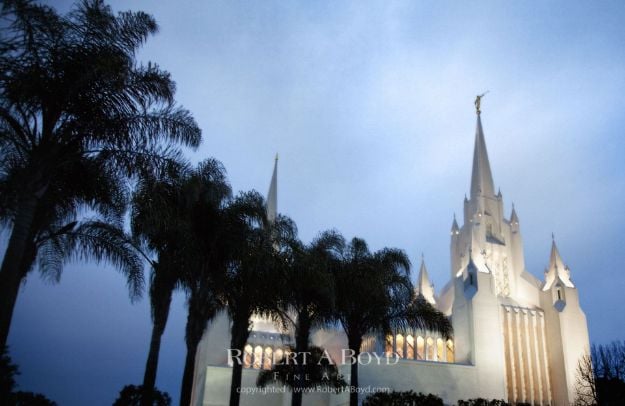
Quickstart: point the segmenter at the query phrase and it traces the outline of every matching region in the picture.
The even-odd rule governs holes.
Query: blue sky
[[[203,130],[204,141],[199,150],[188,155],[194,162],[213,155],[225,164],[234,189],[267,191],[275,153],[279,153],[279,210],[297,221],[301,238],[308,241],[320,231],[335,227],[347,237],[363,236],[375,250],[385,246],[405,248],[416,267],[422,251],[438,291],[449,279],[449,233],[453,212],[461,214],[463,198],[469,187],[475,120],[474,95],[490,89],[483,101],[483,124],[496,186],[501,187],[508,214],[513,200],[520,218],[528,270],[540,278],[548,259],[552,231],[577,284],[593,343],[625,338],[625,314],[617,309],[625,286],[623,236],[625,225],[625,136],[625,2],[526,1],[522,2],[311,2],[161,1],[112,1],[115,9],[143,10],[155,15],[161,30],[141,51],[139,59],[155,61],[177,80],[179,102],[192,111]],[[10,337],[11,351],[22,371],[21,388],[42,392],[63,405],[110,405],[123,385],[141,382],[150,333],[148,300],[130,304],[123,277],[109,267],[90,264],[69,264],[59,285],[50,285],[32,274],[20,293]],[[164,339],[157,383],[177,401],[184,357],[184,297],[177,295]],[[68,10],[70,1],[53,1],[58,10]]]

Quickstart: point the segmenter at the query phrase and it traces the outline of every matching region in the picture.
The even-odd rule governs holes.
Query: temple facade
[[[589,351],[589,339],[585,314],[580,307],[577,288],[553,240],[543,280],[536,279],[525,267],[520,221],[514,205],[509,217],[505,217],[502,193],[496,191],[488,157],[479,106],[476,102],[477,118],[469,197],[465,197],[461,226],[454,216],[450,232],[450,280],[438,294],[430,281],[426,266],[422,258],[416,284],[417,292],[451,319],[454,330],[453,339],[446,339],[428,331],[397,331],[385,337],[370,337],[363,343],[363,350],[398,357],[397,363],[361,365],[359,369],[360,386],[365,389],[388,388],[398,391],[411,390],[439,395],[447,404],[456,404],[457,400],[481,397],[535,405],[571,405],[575,399],[576,370],[579,359]],[[208,328],[198,350],[192,399],[192,406],[228,405],[231,369],[228,364],[229,320],[224,312]],[[243,405],[290,405],[289,390],[261,393],[254,391],[256,378],[260,369],[268,369],[283,356],[292,339],[290,332],[280,331],[269,321],[257,317],[252,322],[252,332],[244,355],[243,386],[249,390],[240,397]],[[348,347],[343,331],[330,329],[314,332],[313,345],[325,348],[339,364],[342,350]],[[349,403],[349,395],[318,392],[304,395],[304,405],[345,405]],[[275,218],[277,211],[277,157],[268,195],[268,218]],[[349,383],[349,364],[339,367]]]

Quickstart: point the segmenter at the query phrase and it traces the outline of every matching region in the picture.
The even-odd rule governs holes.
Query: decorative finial
[[[553,232],[551,234],[552,238],[552,241],[555,242],[555,236]]]
[[[476,113],[478,116],[481,112],[480,107],[481,102],[481,98],[485,96],[485,95],[490,92],[487,89],[487,91],[480,95],[477,95],[474,103],[475,105],[476,111]]]
[[[276,153],[275,157],[275,161],[278,161],[278,153]]]
[[[424,262],[424,254],[422,251],[421,256],[421,261]]]

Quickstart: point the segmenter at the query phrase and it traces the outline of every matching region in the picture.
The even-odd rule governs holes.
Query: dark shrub
[[[443,402],[441,398],[435,395],[430,394],[426,395],[422,393],[416,393],[412,391],[400,392],[381,392],[368,396],[363,402],[362,406],[443,406]]]

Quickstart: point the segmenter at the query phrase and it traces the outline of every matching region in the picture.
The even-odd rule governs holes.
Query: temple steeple
[[[478,111],[474,151],[470,194],[472,199],[480,195],[488,197],[495,197],[494,185],[486,147],[481,120],[481,116]]]
[[[452,236],[460,234],[459,233],[459,229],[455,213],[454,213],[452,225],[451,230],[451,234]]]
[[[277,175],[278,155],[276,154],[273,172],[267,197],[266,206],[267,218],[269,222],[274,222],[277,216]]]
[[[570,278],[570,269],[564,264],[552,234],[552,243],[549,268],[545,272],[545,284],[542,290],[548,290],[555,282],[561,282],[566,287],[573,288],[574,286]]]
[[[416,291],[417,295],[422,295],[430,304],[434,305],[436,302],[434,294],[434,287],[430,281],[428,273],[425,264],[424,259],[422,254],[421,264],[419,273],[417,281]]]

